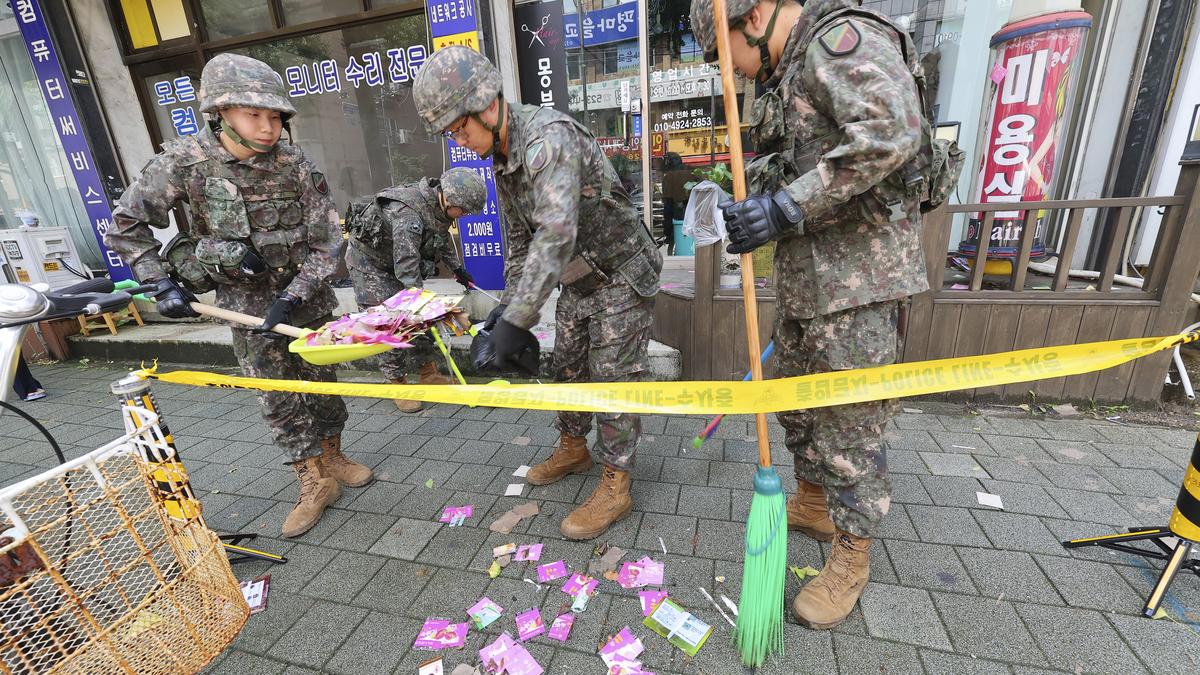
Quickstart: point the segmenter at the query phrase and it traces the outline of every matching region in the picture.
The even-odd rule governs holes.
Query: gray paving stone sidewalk
[[[1164,605],[1170,619],[1146,620],[1139,612],[1158,570],[1141,558],[1099,549],[1064,550],[1059,540],[1167,521],[1195,436],[1190,431],[1085,420],[1047,420],[1004,414],[968,415],[952,404],[907,400],[908,409],[887,432],[895,481],[893,509],[872,559],[872,584],[846,623],[829,632],[813,632],[789,621],[785,628],[786,655],[761,669],[770,673],[1200,673],[1200,578],[1180,575]],[[443,652],[447,668],[476,661],[479,648],[513,626],[512,616],[534,606],[553,618],[566,598],[554,584],[536,588],[531,567],[513,562],[494,580],[487,575],[492,547],[509,541],[544,544],[543,561],[563,559],[574,569],[585,568],[594,546],[560,538],[557,523],[596,484],[597,470],[544,487],[527,487],[522,498],[502,496],[514,469],[545,457],[556,437],[549,412],[436,405],[415,416],[399,415],[390,401],[348,399],[352,414],[343,442],[349,454],[374,467],[379,480],[364,489],[349,489],[317,527],[296,541],[278,538],[280,523],[295,499],[296,484],[270,440],[252,393],[157,384],[156,393],[214,529],[259,531],[259,547],[288,555],[287,565],[236,564],[239,579],[272,574],[268,610],[251,618],[235,644],[210,667],[210,673],[412,673],[433,654],[410,649],[418,628],[428,616],[462,617],[464,609],[486,594],[505,608],[503,619],[482,632],[471,631],[465,650]],[[742,673],[725,623],[699,593],[700,586],[736,600],[740,589],[743,527],[750,499],[754,444],[746,420],[730,419],[700,450],[690,444],[706,419],[650,416],[635,473],[635,511],[601,539],[630,550],[626,560],[648,554],[666,563],[666,591],[717,629],[697,657],[690,659],[642,626],[637,594],[605,581],[565,644],[539,637],[526,646],[548,673],[602,673],[597,644],[627,624],[645,642],[644,667],[660,673]],[[107,384],[127,372],[118,365],[65,364],[33,366],[51,396],[21,407],[47,424],[72,456],[116,437],[119,421]],[[0,483],[7,484],[53,464],[50,452],[32,427],[10,414],[0,416]],[[486,526],[516,504],[537,500],[542,512],[509,535],[492,534]],[[788,564],[820,568],[829,547],[790,533]],[[475,505],[466,526],[452,529],[434,522],[445,505]],[[1004,512],[978,505],[975,491],[995,493],[1004,500]],[[795,487],[786,452],[774,452],[789,491]],[[789,574],[788,603],[800,586]],[[781,449],[780,429],[772,423],[772,435]]]

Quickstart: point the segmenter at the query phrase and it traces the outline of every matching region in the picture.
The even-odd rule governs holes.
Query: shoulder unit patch
[[[535,173],[541,170],[548,164],[550,157],[550,153],[544,141],[540,139],[534,141],[527,147],[525,155],[525,162],[526,166],[531,173]]]
[[[324,173],[317,171],[312,171],[311,176],[312,182],[314,187],[320,194],[328,194],[328,186]]]
[[[828,54],[835,57],[847,55],[855,51],[861,41],[861,35],[858,30],[849,20],[840,22],[824,31],[818,39],[821,46]]]

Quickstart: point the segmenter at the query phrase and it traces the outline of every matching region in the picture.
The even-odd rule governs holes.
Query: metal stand
[[[164,502],[171,517],[184,519],[193,518],[200,515],[201,507],[192,490],[172,435],[164,418],[159,410],[148,381],[143,380],[131,374],[111,384],[110,389],[124,405],[142,407],[158,415],[158,425],[167,443],[174,454],[170,457],[147,457],[146,460],[157,464],[163,468],[155,473],[156,480],[161,487],[168,481],[175,487],[164,491]],[[287,557],[239,545],[243,541],[257,538],[257,533],[239,533],[217,534],[232,563],[248,560],[263,560],[278,564],[287,563]],[[168,480],[158,480],[159,472]],[[134,423],[140,426],[140,422],[135,416]]]
[[[1189,465],[1168,526],[1153,528],[1131,528],[1128,532],[1075,539],[1062,542],[1065,548],[1079,548],[1089,546],[1098,546],[1152,559],[1167,561],[1143,609],[1143,614],[1150,618],[1156,614],[1169,586],[1180,570],[1190,571],[1200,577],[1200,560],[1190,558],[1192,546],[1200,540],[1200,453],[1200,436],[1198,436]],[[1154,544],[1154,549],[1131,545],[1142,540]],[[1165,539],[1177,539],[1173,547]]]

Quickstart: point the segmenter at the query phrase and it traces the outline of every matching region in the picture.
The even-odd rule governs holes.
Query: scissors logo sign
[[[545,42],[542,39],[542,34],[550,18],[550,14],[547,14],[542,18],[540,27],[535,31],[530,29],[527,24],[523,23],[522,28],[523,31],[529,33],[532,37],[528,47],[531,47],[535,41],[539,43],[544,47],[546,46]]]

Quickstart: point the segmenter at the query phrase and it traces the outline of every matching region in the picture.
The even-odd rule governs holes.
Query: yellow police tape
[[[664,414],[743,414],[766,413],[905,397],[1077,375],[1109,368],[1182,344],[1200,340],[1200,331],[1164,337],[1119,340],[1040,348],[974,356],[906,363],[753,382],[713,381],[522,384],[443,385],[427,386],[259,379],[193,371],[157,372],[157,367],[140,370],[138,376],[175,384],[362,397],[418,400],[426,402],[522,409]]]

